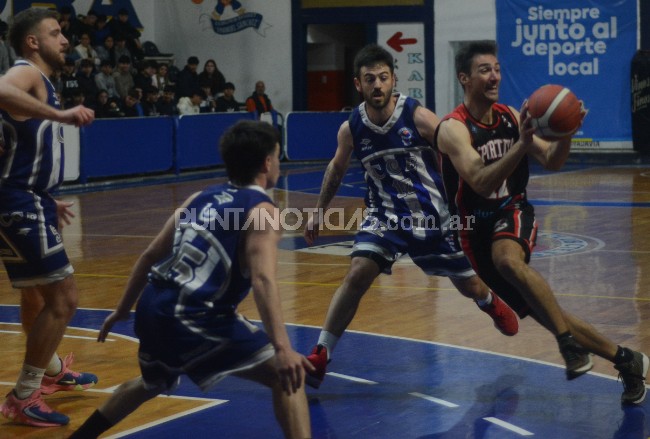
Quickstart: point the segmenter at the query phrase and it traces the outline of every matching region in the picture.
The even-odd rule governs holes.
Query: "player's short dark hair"
[[[497,52],[497,46],[495,42],[490,40],[484,40],[482,41],[478,41],[472,42],[462,47],[457,53],[455,57],[455,67],[456,75],[459,75],[460,73],[471,74],[471,67],[473,59],[476,55],[483,55],[487,54],[496,56]]]
[[[384,64],[388,66],[391,74],[394,72],[394,58],[386,49],[376,44],[369,44],[362,48],[356,55],[354,61],[354,77],[359,78],[360,74],[361,67],[371,67],[375,65]]]
[[[229,179],[234,183],[240,185],[246,185],[252,183],[267,157],[274,152],[276,144],[279,143],[279,135],[276,129],[267,122],[247,120],[242,120],[229,128],[220,139],[219,150],[226,167]]]
[[[44,20],[50,18],[58,20],[59,14],[54,10],[42,8],[29,8],[20,12],[13,17],[9,30],[8,40],[18,56],[23,56],[23,44],[27,36],[34,31],[35,27],[39,25]]]

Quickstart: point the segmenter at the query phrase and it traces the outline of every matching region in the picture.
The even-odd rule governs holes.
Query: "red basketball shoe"
[[[503,334],[507,336],[515,336],[518,332],[518,320],[516,315],[512,309],[501,299],[497,295],[490,291],[492,298],[492,302],[488,305],[479,308],[493,319],[495,327]]]

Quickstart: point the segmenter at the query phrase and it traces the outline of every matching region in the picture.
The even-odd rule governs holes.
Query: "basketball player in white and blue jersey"
[[[103,342],[114,323],[129,318],[131,308],[139,298],[135,319],[135,331],[140,341],[139,360],[142,376],[121,385],[107,402],[93,414],[69,439],[95,438],[125,417],[146,401],[163,392],[170,392],[177,386],[181,375],[186,375],[203,390],[207,390],[223,378],[232,374],[264,384],[272,389],[275,416],[287,438],[311,438],[308,407],[304,389],[305,370],[314,369],[307,359],[292,349],[282,317],[276,276],[277,247],[280,237],[279,212],[265,191],[275,186],[279,175],[279,140],[277,131],[268,123],[256,121],[240,121],[228,130],[221,139],[220,150],[231,182],[209,187],[189,198],[169,219],[159,234],[137,261],[118,307],[106,320],[98,338]],[[247,321],[237,311],[238,305],[247,295],[252,289],[265,330]]]
[[[72,275],[73,271],[64,249],[59,225],[68,222],[72,214],[69,203],[58,202],[49,194],[59,186],[63,177],[63,136],[60,122],[72,123],[78,126],[90,123],[94,117],[93,111],[82,106],[63,111],[57,110],[59,103],[48,77],[63,65],[68,42],[61,33],[56,13],[45,9],[31,8],[14,16],[8,39],[21,58],[0,80],[0,88],[12,86],[31,95],[26,101],[32,108],[2,107],[4,143],[0,157],[0,255],[13,287],[21,291],[21,320],[27,336],[25,359],[16,385],[0,408],[2,414],[15,422],[40,427],[65,425],[70,420],[67,416],[51,410],[41,396],[63,390],[79,390],[88,388],[98,382],[94,374],[73,372],[69,367],[72,362],[72,355],[61,361],[56,351],[69,321],[76,310],[77,292]]]
[[[368,45],[358,53],[354,62],[356,88],[364,100],[339,128],[337,152],[326,169],[316,209],[326,209],[338,190],[353,153],[364,167],[367,190],[365,199],[366,216],[356,236],[351,256],[351,266],[332,300],[317,344],[308,358],[317,369],[306,378],[309,385],[319,387],[324,377],[327,363],[339,339],[353,318],[363,296],[380,273],[390,274],[392,264],[403,254],[408,254],[427,275],[447,276],[462,294],[475,300],[481,309],[491,316],[497,328],[506,335],[515,335],[518,330],[518,321],[513,311],[478,278],[457,242],[441,180],[436,167],[436,159],[431,146],[439,119],[434,113],[423,107],[414,99],[393,91],[396,83],[392,55],[379,45]],[[319,215],[310,215],[304,236],[308,244],[312,244],[319,234]]]

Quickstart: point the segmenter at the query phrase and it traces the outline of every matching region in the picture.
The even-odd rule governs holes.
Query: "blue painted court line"
[[[648,437],[648,402],[641,407],[622,408],[619,403],[622,385],[613,378],[591,373],[571,382],[565,381],[563,368],[557,365],[437,343],[358,332],[347,332],[339,342],[324,383],[319,390],[307,389],[314,438],[343,439],[351,438],[510,439],[526,437],[529,433],[543,439],[644,439]],[[186,378],[174,395],[220,399],[228,402],[124,436],[130,438],[176,438],[189,433],[195,437],[282,438],[273,416],[269,390],[256,384],[235,378],[227,378],[209,392],[202,393]],[[318,337],[318,328],[287,325],[291,339],[298,352],[308,352]],[[72,327],[98,329],[110,311],[79,309],[71,323]],[[0,322],[19,322],[18,307],[0,305]],[[115,326],[115,333],[133,336],[132,322],[121,322]],[[111,345],[97,344],[97,356]]]

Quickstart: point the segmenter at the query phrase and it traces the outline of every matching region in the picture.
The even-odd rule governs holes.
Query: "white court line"
[[[437,398],[417,392],[410,392],[409,395],[427,400],[428,401],[445,406],[451,408],[455,408],[459,407],[459,405]]]
[[[114,435],[109,436],[105,439],[115,439],[123,437],[131,434],[137,432],[145,430],[182,417],[196,413],[227,402],[226,400],[213,400],[213,402],[173,415],[160,419],[156,421],[145,424],[138,427],[121,432]]]
[[[327,372],[327,375],[338,378],[346,380],[364,384],[374,385],[378,384],[377,382],[364,379],[348,375],[341,374],[333,372]]]
[[[522,428],[516,426],[512,424],[493,417],[486,417],[482,419],[492,423],[493,423],[518,434],[522,436],[533,436],[533,433]]]

